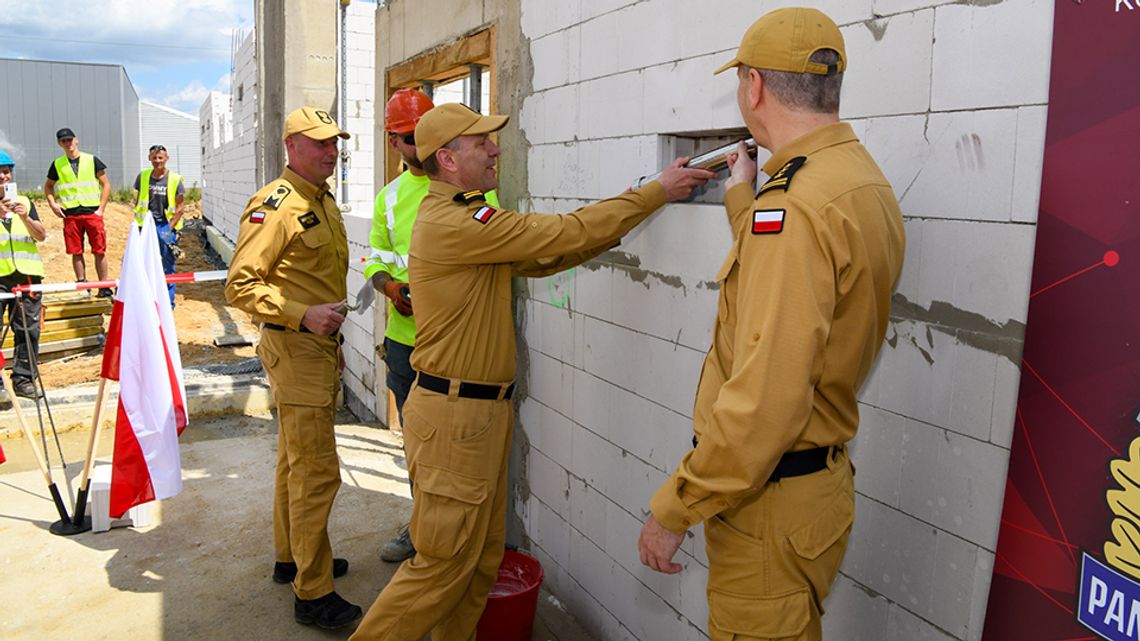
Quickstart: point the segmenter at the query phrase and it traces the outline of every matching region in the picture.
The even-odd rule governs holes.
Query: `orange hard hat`
[[[422,92],[414,89],[404,88],[396,91],[388,100],[385,111],[385,127],[386,131],[404,134],[413,132],[420,118],[428,111],[434,107],[432,100]]]

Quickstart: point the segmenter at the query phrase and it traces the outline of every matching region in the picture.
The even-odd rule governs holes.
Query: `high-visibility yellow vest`
[[[141,226],[143,222],[143,217],[149,213],[150,181],[153,169],[147,169],[142,171],[140,175],[138,200],[134,209],[136,222]],[[174,172],[168,170],[167,191],[167,200],[165,214],[168,221],[172,219],[176,212],[177,205],[176,200],[178,186],[182,180],[182,176]],[[184,222],[180,219],[174,227],[175,230],[181,230]]]
[[[80,153],[78,165],[78,175],[73,171],[66,155],[57,158],[54,162],[58,180],[55,186],[57,197],[62,208],[67,209],[78,207],[99,207],[101,198],[101,185],[97,178],[95,170],[94,158],[91,154]]]
[[[373,222],[370,238],[371,254],[365,261],[364,278],[369,280],[375,274],[382,271],[388,273],[394,281],[408,282],[408,255],[412,230],[420,204],[428,192],[430,180],[427,176],[416,176],[406,170],[380,190],[375,200]],[[404,316],[396,311],[390,300],[385,336],[404,345],[414,346],[416,329],[414,316]],[[492,191],[486,194],[487,203],[495,207],[499,206],[496,192]]]
[[[37,245],[29,230],[20,217],[13,214],[10,220],[11,225],[9,230],[0,223],[0,276],[7,276],[17,271],[26,275],[43,277],[44,273],[44,268]],[[27,211],[31,211],[31,204],[27,197],[17,196],[16,201],[24,206]]]

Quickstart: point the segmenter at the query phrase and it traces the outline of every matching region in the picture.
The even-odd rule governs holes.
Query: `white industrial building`
[[[183,176],[187,187],[193,187],[200,183],[202,175],[198,117],[163,105],[144,100],[139,102],[140,126],[139,142],[142,168],[148,167],[148,149],[155,144],[165,146],[170,157],[169,167]]]

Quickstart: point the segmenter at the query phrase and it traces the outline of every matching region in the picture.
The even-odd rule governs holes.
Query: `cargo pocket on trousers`
[[[811,598],[807,587],[779,596],[749,596],[733,594],[709,589],[710,638],[714,641],[772,640],[799,637],[810,623]]]
[[[818,514],[814,519],[787,536],[788,543],[800,559],[801,570],[813,587],[821,614],[823,611],[822,602],[829,592],[843,559],[847,541],[854,519],[854,507],[852,498],[846,494],[841,494]]]
[[[410,530],[410,535],[418,553],[433,559],[444,560],[453,558],[468,542],[480,506],[487,498],[487,481],[469,477],[444,468],[420,464],[416,468],[415,485],[416,493]]]

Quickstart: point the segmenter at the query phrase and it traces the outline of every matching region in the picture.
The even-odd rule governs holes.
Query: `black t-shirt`
[[[93,213],[99,208],[97,207],[78,206],[70,209],[64,209],[65,215],[77,215]],[[95,173],[97,177],[105,172],[106,166],[97,156],[93,156]],[[59,176],[53,161],[47,173],[47,179],[59,182]],[[78,174],[79,158],[69,160],[73,173]]]
[[[171,173],[168,169],[161,178],[155,178],[152,173],[149,184],[148,208],[156,224],[162,225],[168,222],[165,212],[168,201],[167,195],[169,178]],[[185,196],[184,180],[178,182],[176,196]],[[141,181],[141,172],[135,179],[133,187],[136,191],[140,191]]]

